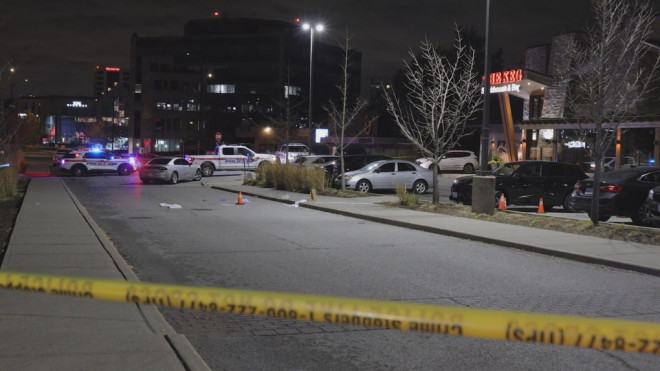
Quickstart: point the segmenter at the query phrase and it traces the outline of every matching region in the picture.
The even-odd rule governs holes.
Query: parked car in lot
[[[63,148],[59,148],[53,155],[52,160],[52,165],[56,167],[59,167],[61,159],[67,154],[73,151],[72,149]]]
[[[140,179],[145,183],[149,183],[155,181],[168,182],[172,184],[176,184],[181,180],[188,180],[199,181],[202,177],[202,170],[198,164],[192,164],[184,158],[178,157],[167,157],[163,156],[152,159],[140,169],[139,174]]]
[[[651,222],[646,211],[643,207],[648,196],[649,190],[660,185],[660,167],[636,167],[613,170],[602,174],[599,186],[600,193],[599,200],[599,221],[606,221],[612,216],[630,217],[635,225],[649,225]],[[590,213],[594,187],[593,177],[579,181],[575,184],[574,191],[569,201],[569,206],[578,211]]]
[[[610,171],[615,169],[615,157],[603,157],[603,171]],[[624,156],[621,163],[620,168],[625,168],[634,167],[638,166],[638,165],[634,158],[630,156]],[[589,162],[584,162],[585,167],[585,171],[590,172],[594,172],[596,165],[594,161]]]
[[[538,205],[541,197],[543,199],[544,209],[548,210],[556,206],[561,206],[568,211],[572,211],[568,202],[575,184],[579,180],[589,178],[579,166],[573,164],[543,161],[519,161],[506,163],[493,170],[490,175],[496,178],[495,194],[493,196],[493,204],[496,205],[501,195],[505,197],[508,205]],[[472,176],[466,176],[455,179],[451,187],[450,200],[471,204],[472,194]]]
[[[644,211],[648,213],[647,217],[648,217],[650,224],[656,227],[660,227],[660,185],[650,190],[647,197],[645,204],[643,205]]]
[[[372,162],[391,159],[389,156],[379,155],[344,155],[344,172],[357,170]],[[331,179],[335,179],[341,172],[341,160],[339,157],[323,165],[324,171],[325,169],[326,178]]]
[[[288,159],[288,163],[292,163],[296,161],[298,157],[310,155],[309,149],[306,144],[298,143],[287,143],[282,145],[279,150],[275,152],[275,156],[276,156],[280,163],[287,163],[287,157]]]
[[[342,178],[340,177],[335,178],[334,183],[335,187],[341,187],[341,181],[345,183],[346,188],[353,189],[363,192],[370,192],[371,190],[384,189],[393,190],[398,186],[402,186],[418,194],[422,194],[426,192],[432,182],[433,175],[432,171],[423,168],[414,162],[403,160],[381,160],[365,165],[362,169],[346,172]]]
[[[306,156],[300,156],[296,159],[295,163],[303,166],[318,166],[316,167],[322,166],[330,162],[339,158],[339,156],[333,155],[310,155]]]
[[[438,171],[461,171],[465,173],[474,173],[479,167],[479,161],[478,157],[474,152],[465,150],[452,150],[445,153],[441,158],[438,164]],[[433,160],[432,158],[427,157],[423,158],[420,158],[414,161],[424,168],[432,170]]]

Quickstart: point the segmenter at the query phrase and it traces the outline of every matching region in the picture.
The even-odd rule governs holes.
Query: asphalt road
[[[143,281],[292,292],[438,304],[456,306],[660,321],[660,278],[571,261],[359,220],[259,199],[245,198],[245,205],[235,205],[237,195],[202,187],[196,181],[171,185],[142,185],[136,176],[107,175],[67,178],[66,182]],[[263,369],[338,370],[472,370],[476,369],[505,370],[560,369],[565,370],[649,370],[658,368],[657,356],[413,333],[204,312],[162,309],[163,314],[178,332],[185,334],[213,370]],[[161,204],[182,206],[172,209]]]

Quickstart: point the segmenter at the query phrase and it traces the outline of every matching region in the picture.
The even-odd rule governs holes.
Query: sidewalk
[[[208,370],[207,366],[185,337],[176,333],[153,306],[94,300],[82,298],[5,290],[0,290],[0,338],[3,345],[0,354],[0,370]],[[31,272],[45,274],[139,281],[111,243],[67,188],[61,178],[33,177],[30,182],[0,269],[6,271]]]
[[[660,276],[660,246],[614,240],[528,227],[511,225],[411,210],[387,206],[380,204],[389,201],[398,201],[397,195],[389,194],[347,199],[332,197],[318,196],[316,201],[307,200],[310,195],[259,187],[243,185],[243,175],[223,176],[215,176],[201,179],[205,186],[238,193],[240,190],[244,196],[258,197],[291,204],[304,199],[308,201],[298,203],[299,207],[304,207],[382,223],[509,247],[595,264],[603,265],[653,275]]]

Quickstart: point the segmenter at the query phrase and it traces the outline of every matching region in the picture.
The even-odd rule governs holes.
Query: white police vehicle
[[[117,173],[120,175],[128,175],[136,171],[137,167],[135,158],[130,156],[126,157],[103,151],[75,151],[65,155],[60,162],[60,167],[61,171],[70,173],[75,176],[81,176],[87,173]]]

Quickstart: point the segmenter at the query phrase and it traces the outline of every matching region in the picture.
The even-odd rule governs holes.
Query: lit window
[[[302,89],[300,87],[292,86],[285,86],[284,89],[284,97],[287,98],[290,96],[297,96],[301,95],[301,93]]]
[[[220,94],[231,94],[235,93],[235,85],[223,84],[213,84],[207,86],[207,92],[211,93]]]

